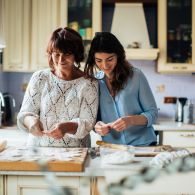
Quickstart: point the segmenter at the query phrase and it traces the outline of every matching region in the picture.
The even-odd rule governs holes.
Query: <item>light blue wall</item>
[[[24,94],[24,92],[22,90],[22,83],[27,83],[29,80],[32,74],[30,73],[0,73],[0,91],[4,92],[8,92],[15,98],[16,102],[16,109],[15,107],[16,112],[18,112],[20,108]]]
[[[177,97],[182,96],[190,98],[195,100],[195,75],[168,75],[160,74],[156,73],[156,62],[154,61],[131,61],[132,65],[141,69],[144,73],[147,78],[152,90],[157,103],[158,108],[160,108],[160,109],[159,113],[160,117],[170,117],[174,118],[174,105],[172,104],[165,104],[163,103],[165,95],[166,96],[175,96]],[[22,83],[28,82],[32,74],[28,73],[0,73],[0,91],[7,92],[7,91],[12,94],[15,98],[17,103],[16,107],[16,111],[18,111],[21,105],[24,93],[22,90]],[[164,92],[158,92],[157,87],[161,85],[165,85],[165,89]]]
[[[156,62],[154,61],[131,61],[131,64],[141,69],[144,73],[148,80],[154,95],[158,108],[160,108],[159,115],[161,117],[165,118],[170,117],[174,118],[175,112],[175,105],[173,104],[164,104],[164,97],[166,96],[170,96],[181,97],[179,96],[190,98],[188,99],[193,99],[194,104],[195,102],[195,75],[189,74],[185,75],[171,74],[164,75],[166,74],[160,74],[156,72]],[[165,88],[164,92],[160,92],[157,90],[158,86],[162,86],[164,84]]]
[[[6,91],[7,87],[7,83],[6,74],[1,72],[0,73],[0,92],[2,92],[2,93]]]

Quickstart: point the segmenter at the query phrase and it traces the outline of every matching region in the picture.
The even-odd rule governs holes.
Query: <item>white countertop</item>
[[[104,176],[104,172],[107,171],[114,171],[112,170],[123,172],[130,172],[134,173],[136,171],[140,170],[143,166],[147,164],[150,158],[146,158],[148,159],[146,161],[145,158],[136,158],[134,163],[130,163],[125,165],[109,165],[101,164],[101,159],[102,158],[98,157],[92,160],[90,156],[88,156],[85,165],[85,171],[83,172],[55,172],[56,175],[61,176]],[[0,140],[7,140],[7,145],[10,146],[20,146],[25,145],[28,135],[28,134],[22,131],[17,129],[17,127],[6,127],[4,128],[0,128]],[[30,171],[0,171],[0,175],[43,175],[46,174],[42,172]]]
[[[100,156],[92,160],[90,156],[88,156],[85,164],[85,168],[84,172],[54,172],[53,175],[60,177],[73,177],[77,176],[86,177],[90,176],[91,177],[105,177],[107,183],[114,182],[126,176],[133,175],[140,171],[144,167],[148,164],[151,159],[150,157],[135,158],[133,163],[129,163],[124,165],[108,165],[102,164]],[[178,194],[181,192],[192,192],[188,189],[194,189],[194,185],[193,181],[194,175],[194,171],[189,173],[184,173],[181,175],[181,173],[169,175],[171,174],[164,175],[162,173],[162,177],[157,178],[153,185],[148,185],[148,183],[143,183],[141,188],[135,188],[136,194],[144,194],[146,190],[149,194],[155,191],[159,192],[159,188],[164,194],[170,193],[174,194]],[[8,145],[12,146],[13,145],[21,145],[25,144],[28,134],[23,132],[19,130],[15,127],[10,127],[6,128],[0,129],[0,139],[5,139],[8,141]],[[155,125],[157,131],[157,127],[161,130],[178,130],[178,126],[180,130],[195,130],[195,125],[186,125],[178,123],[171,121],[162,121],[157,125]],[[0,175],[37,176],[43,176],[47,174],[47,172],[31,171],[0,171]],[[168,182],[169,186],[167,189],[167,183]],[[177,192],[173,191],[174,188]],[[138,191],[141,190],[141,193]],[[164,189],[166,192],[163,191]]]
[[[27,140],[28,134],[16,128],[18,127],[14,126],[12,127],[0,127],[0,140],[5,140],[7,141],[7,145],[9,146],[13,146],[18,145],[16,146],[21,146],[25,144]]]
[[[149,161],[152,158],[136,158],[134,163],[130,163],[125,165],[106,165],[101,163],[101,158],[99,157],[92,159],[89,156],[85,164],[85,171],[83,172],[57,172],[54,174],[61,176],[104,176],[105,172],[106,171],[110,171],[129,172],[134,173],[139,170],[145,165],[147,165]],[[7,140],[8,144],[8,146],[13,146],[15,145],[20,146],[25,144],[27,139],[28,134],[22,131],[17,129],[17,127],[7,127],[5,128],[0,128],[0,140]],[[195,125],[184,125],[186,124],[177,123],[173,121],[162,121],[157,125],[155,125],[155,129],[160,131],[165,130],[195,130]],[[41,172],[31,171],[0,171],[1,176],[2,175],[43,175],[45,174]]]
[[[175,130],[179,131],[177,130],[182,131],[195,131],[195,124],[185,124],[181,122],[177,122],[170,120],[165,120],[161,119],[157,122],[158,123],[153,125],[153,126],[156,131],[177,131]]]

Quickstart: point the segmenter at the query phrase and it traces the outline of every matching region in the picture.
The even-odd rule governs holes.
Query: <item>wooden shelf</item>
[[[156,48],[154,49],[125,49],[126,54],[126,58],[129,60],[156,60],[158,56],[159,50],[160,49]]]

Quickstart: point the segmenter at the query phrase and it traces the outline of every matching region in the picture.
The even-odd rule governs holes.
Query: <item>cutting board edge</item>
[[[79,161],[73,162],[75,161],[53,161],[47,162],[47,166],[45,168],[48,168],[48,170],[43,170],[42,171],[40,166],[38,163],[31,161],[0,161],[0,171],[36,171],[43,172],[47,171],[58,172],[83,172],[85,167],[85,163],[87,156],[87,150],[83,151],[85,152],[82,157],[83,157],[83,161]],[[44,169],[44,167],[42,168]]]

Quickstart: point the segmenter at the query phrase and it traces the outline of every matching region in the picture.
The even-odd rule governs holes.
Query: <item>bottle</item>
[[[179,122],[183,122],[184,114],[184,105],[186,104],[187,98],[185,97],[179,97],[178,99],[177,97],[176,104],[176,110],[175,117],[175,121]]]
[[[192,101],[188,100],[185,105],[184,108],[184,118],[183,122],[187,124],[192,124],[193,122],[193,114],[194,110],[193,109],[194,107]]]

